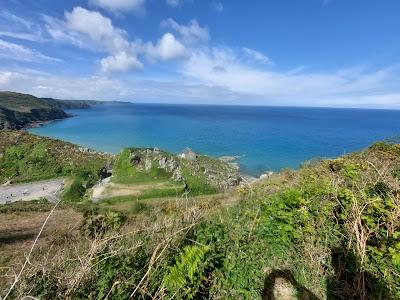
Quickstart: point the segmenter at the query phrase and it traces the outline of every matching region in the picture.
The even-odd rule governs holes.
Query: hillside
[[[82,164],[80,171],[69,173],[74,182],[68,187],[76,186],[55,212],[39,241],[21,279],[12,291],[11,298],[33,297],[43,299],[104,299],[328,299],[400,299],[400,144],[377,143],[363,151],[332,160],[313,161],[297,171],[286,170],[250,185],[245,184],[235,187],[230,167],[218,160],[201,156],[177,157],[157,149],[124,149],[113,161],[112,187],[125,191],[144,186],[148,188],[143,194],[110,198],[93,203],[79,193],[83,186],[83,193],[89,196],[96,177],[84,175],[87,164]],[[33,239],[52,206],[41,201],[26,203],[14,203],[0,206],[0,242],[0,264],[11,267],[2,269],[1,292],[10,286],[13,274],[18,272]],[[41,152],[35,146],[42,138],[27,134],[16,135],[9,132],[6,137],[9,142],[1,149],[3,157],[0,161],[6,170],[16,161],[21,161],[20,170],[30,170],[30,164],[36,166],[35,155]],[[56,145],[59,150],[73,145],[46,139],[47,150]],[[24,148],[23,160],[11,155],[19,153]],[[62,155],[55,159],[65,165]],[[82,161],[87,151],[80,151]],[[30,146],[24,149],[27,139]],[[44,165],[52,162],[42,161]]]
[[[38,98],[31,95],[12,92],[0,92],[0,129],[21,129],[42,122],[50,121],[69,117],[69,115],[63,111],[66,109],[74,109],[89,108],[98,102],[67,100],[59,100],[48,98]]]
[[[49,138],[37,136],[24,131],[14,131],[4,130],[0,132],[0,185],[9,181],[14,182],[25,182],[68,176],[81,172],[88,173],[93,172],[96,177],[98,172],[102,168],[112,163],[114,157],[108,154],[98,152],[69,143]]]

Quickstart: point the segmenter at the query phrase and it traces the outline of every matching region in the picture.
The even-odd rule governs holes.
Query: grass
[[[175,197],[181,197],[184,193],[184,187],[182,186],[177,186],[175,187],[163,188],[146,190],[139,195],[138,194],[138,199],[150,199],[154,198]]]
[[[102,167],[114,159],[111,155],[92,152],[85,152],[75,145],[57,140],[35,136],[26,132],[16,131],[0,131],[0,171],[0,184],[10,180],[14,182],[26,182],[74,175],[79,172],[90,172],[96,176]]]
[[[170,197],[181,197],[184,192],[184,186],[169,182],[166,182],[166,186],[162,188],[155,188],[151,187],[147,188],[142,191],[137,195],[131,195],[117,196],[105,198],[101,199],[100,203],[106,203],[111,205],[122,202],[127,202],[139,200],[150,199],[156,199]]]
[[[201,174],[197,175],[193,175],[193,172],[187,167],[183,167],[182,170],[182,174],[185,179],[185,182],[189,188],[189,191],[190,195],[194,196],[199,195],[209,195],[217,193],[217,189],[213,186],[207,182],[207,180],[204,175]]]
[[[193,170],[198,167],[201,173],[201,162],[183,166],[183,174],[191,191],[185,200],[175,196],[183,191],[184,185],[170,183],[160,188],[143,189],[138,196],[123,196],[106,199],[97,204],[88,202],[68,203],[74,210],[61,207],[59,212],[72,214],[67,227],[63,227],[57,216],[53,221],[62,234],[49,233],[38,247],[23,279],[15,289],[14,299],[27,294],[41,298],[105,298],[126,299],[135,291],[133,298],[140,299],[157,298],[202,299],[255,299],[276,292],[275,279],[286,280],[299,298],[317,299],[398,299],[400,295],[400,215],[399,189],[400,149],[398,145],[377,144],[363,151],[332,160],[325,160],[305,165],[298,171],[285,171],[250,186],[244,186],[225,194],[203,195],[216,192],[215,188],[209,185],[205,176],[198,176]],[[33,223],[37,225],[46,212],[38,209],[42,204],[32,203],[32,211],[20,211],[20,204],[8,206],[1,218],[2,231],[10,235],[0,247],[6,247],[8,254],[1,260],[10,265],[17,265],[14,256],[9,258],[12,249],[22,255],[17,246],[32,238],[15,231],[15,226],[31,228]],[[136,184],[142,180],[155,180],[157,176],[140,175],[130,164],[130,153],[122,152],[117,161],[120,178],[126,176]],[[73,172],[82,186],[92,184],[92,172]],[[25,217],[18,218],[17,211]]]
[[[119,203],[135,201],[137,200],[137,197],[135,196],[128,195],[126,196],[118,196],[101,199],[101,202],[99,203],[104,204],[113,205]]]
[[[53,204],[49,203],[46,199],[39,199],[41,200],[25,201],[20,201],[14,202],[7,204],[0,204],[0,214],[9,214],[13,213],[30,212],[44,212],[52,210]]]
[[[144,183],[153,182],[160,182],[168,180],[171,178],[171,174],[169,174],[164,170],[159,168],[153,163],[149,171],[145,172],[139,170],[131,165],[131,149],[124,149],[118,156],[113,168],[113,182],[117,183],[126,184]]]

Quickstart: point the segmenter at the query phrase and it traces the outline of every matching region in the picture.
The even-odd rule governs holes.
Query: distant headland
[[[16,92],[5,91],[0,93],[0,130],[5,129],[18,130],[38,126],[45,123],[59,119],[64,119],[72,116],[64,111],[66,110],[71,109],[85,109],[93,107],[92,106],[107,103],[103,101],[85,100],[62,100],[50,98],[39,98],[29,94],[18,93]]]

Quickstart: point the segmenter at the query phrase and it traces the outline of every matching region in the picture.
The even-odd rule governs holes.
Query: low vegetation
[[[109,162],[112,162],[113,158],[111,155],[100,153],[79,147],[75,145],[61,141],[48,138],[40,137],[21,131],[0,131],[0,184],[10,181],[15,182],[21,182],[34,181],[51,178],[66,176],[84,177],[97,176],[98,172]]]
[[[31,95],[12,92],[0,92],[0,130],[5,129],[20,129],[42,122],[50,121],[58,119],[63,119],[71,116],[64,112],[65,109],[75,109],[88,108],[99,102],[90,101],[62,100],[58,100],[50,98],[38,98]]]
[[[196,177],[190,168],[205,172],[197,162],[190,165],[183,164],[180,170],[187,191],[199,186],[199,193],[187,193],[182,197],[163,191],[151,190],[140,196],[124,196],[95,203],[87,202],[65,202],[58,210],[73,210],[81,219],[74,228],[67,229],[60,234],[48,234],[40,240],[47,239],[46,244],[39,244],[21,278],[12,291],[11,298],[33,297],[43,299],[126,299],[130,297],[138,299],[272,299],[281,295],[285,299],[400,299],[400,178],[400,144],[378,143],[361,152],[331,160],[315,161],[296,171],[283,171],[252,185],[244,185],[222,192],[215,185],[211,191],[206,177]],[[148,161],[147,173],[142,173],[136,151],[127,149],[120,154],[114,166],[116,182],[132,184],[163,180],[171,183],[171,173],[157,173]],[[0,246],[0,255],[10,268],[3,271],[4,290],[11,285],[13,272],[17,272],[24,258],[23,253],[11,254]],[[74,176],[82,181],[76,186],[92,185],[91,172]],[[0,209],[0,213],[10,216],[19,210],[6,205]],[[71,193],[70,198],[81,197],[77,188],[77,195]],[[7,217],[0,225],[7,227]],[[44,212],[37,210],[29,213],[39,214]]]

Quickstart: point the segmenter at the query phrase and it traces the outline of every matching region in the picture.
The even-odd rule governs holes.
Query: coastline
[[[28,124],[24,125],[24,127],[20,129],[15,129],[18,130],[26,130],[34,128],[38,128],[52,123],[56,121],[58,121],[65,120],[65,119],[73,117],[71,114],[70,116],[69,116],[65,118],[59,118],[50,120],[42,121],[35,121]]]

